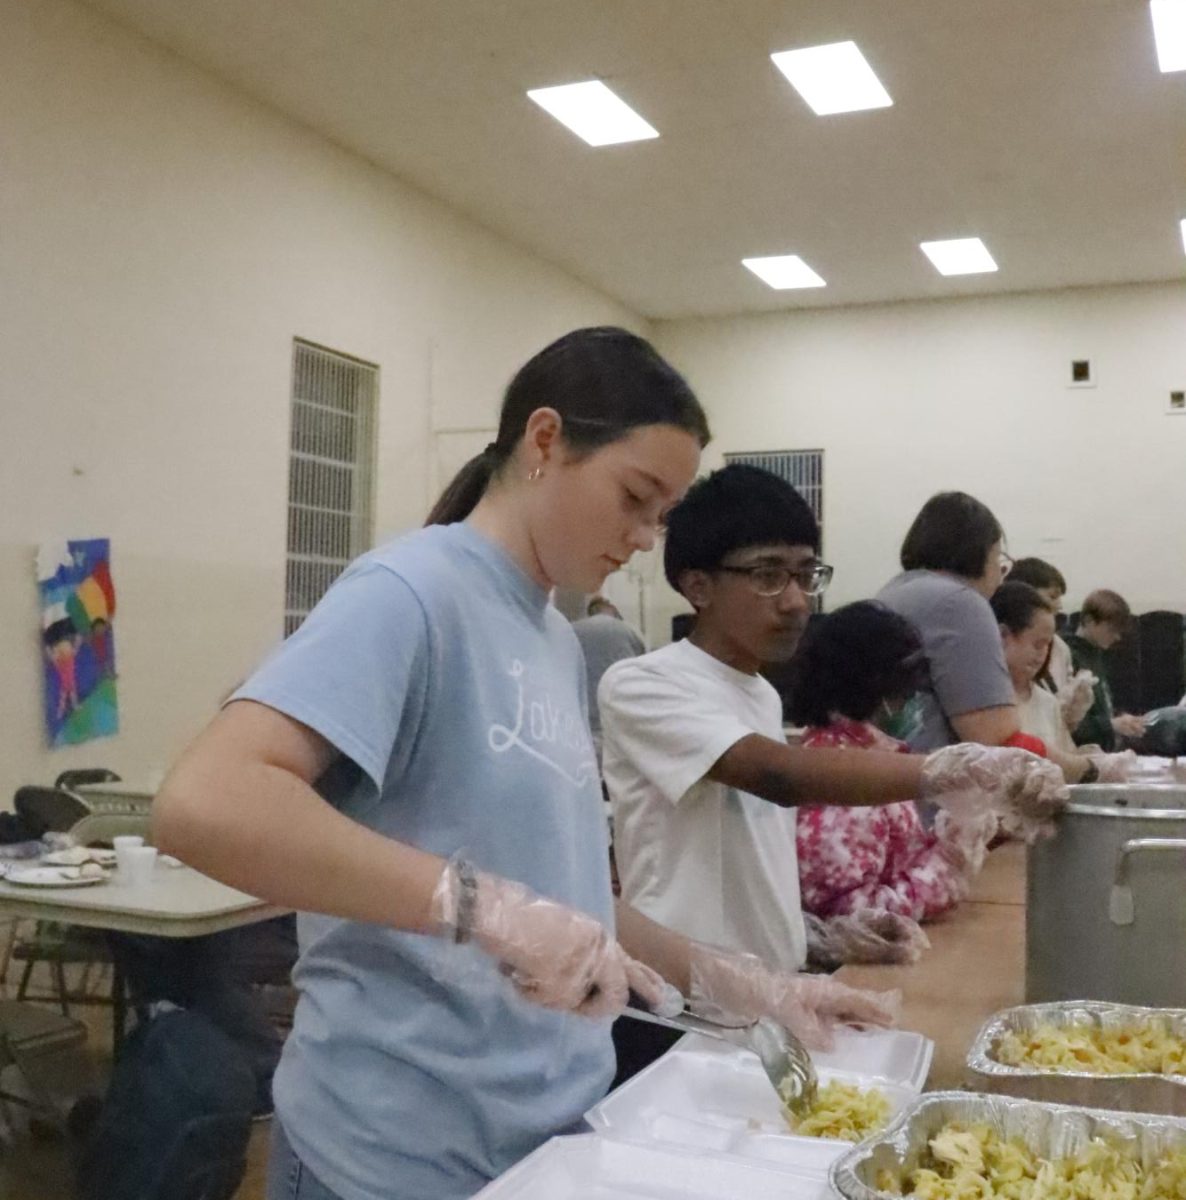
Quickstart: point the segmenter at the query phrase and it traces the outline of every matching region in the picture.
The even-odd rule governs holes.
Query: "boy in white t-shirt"
[[[825,590],[833,570],[818,559],[819,530],[810,508],[790,484],[759,468],[734,463],[695,484],[668,517],[665,550],[666,578],[696,608],[696,623],[689,639],[614,665],[604,674],[598,694],[603,736],[603,774],[613,807],[615,849],[623,900],[646,917],[695,939],[755,955],[787,971],[797,971],[806,960],[806,941],[799,900],[794,803],[802,796],[843,804],[881,804],[923,796],[942,805],[955,796],[1024,823],[1065,794],[1059,773],[1021,750],[956,744],[927,756],[793,749],[784,742],[780,697],[758,670],[791,657],[807,624],[812,598]]]

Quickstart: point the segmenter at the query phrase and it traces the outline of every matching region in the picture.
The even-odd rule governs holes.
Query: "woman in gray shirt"
[[[920,721],[907,737],[913,749],[925,751],[962,741],[994,745],[1008,745],[1021,731],[1014,693],[1005,660],[999,627],[988,602],[1007,572],[1009,561],[1003,550],[1003,531],[995,516],[984,504],[963,492],[943,492],[930,498],[917,515],[903,542],[900,559],[904,571],[885,585],[876,599],[911,622],[921,636],[929,675],[920,697]]]

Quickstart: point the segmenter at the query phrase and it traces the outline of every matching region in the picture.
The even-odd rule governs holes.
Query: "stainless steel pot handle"
[[[1125,841],[1117,853],[1114,880],[1109,899],[1109,917],[1115,925],[1132,925],[1135,920],[1135,905],[1129,881],[1129,863],[1131,856],[1137,853],[1175,851],[1186,853],[1186,839],[1174,838],[1136,838]]]

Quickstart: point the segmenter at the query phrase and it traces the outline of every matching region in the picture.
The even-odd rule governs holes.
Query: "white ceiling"
[[[1125,282],[1186,278],[1178,221],[1186,215],[1186,73],[1159,73],[1145,0],[90,0],[100,9],[653,318]],[[812,114],[769,61],[770,51],[855,39],[894,99],[893,108],[821,118]],[[661,131],[660,139],[593,150],[526,99],[526,88],[600,77]],[[916,248],[921,240],[982,235],[1001,268],[995,275],[943,279]],[[739,265],[742,256],[798,253],[829,282],[827,289],[776,293]]]

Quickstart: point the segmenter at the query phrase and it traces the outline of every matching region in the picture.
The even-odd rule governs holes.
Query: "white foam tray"
[[[812,1053],[812,1058],[819,1069],[846,1071],[890,1081],[918,1092],[925,1088],[934,1054],[934,1043],[920,1033],[898,1030],[860,1030],[841,1028],[835,1031],[835,1045],[833,1051]],[[744,1056],[748,1053],[714,1039],[688,1033],[672,1049],[672,1053],[690,1052],[731,1057]]]
[[[831,1195],[826,1176],[794,1173],[743,1162],[588,1135],[555,1137],[479,1192],[475,1200],[720,1200],[826,1200]]]
[[[848,1142],[795,1135],[788,1129],[779,1100],[754,1055],[703,1053],[688,1048],[673,1050],[616,1090],[585,1114],[590,1127],[613,1138],[679,1148],[686,1153],[704,1153],[781,1166],[809,1173],[822,1173],[850,1147]],[[816,1063],[821,1083],[837,1080],[865,1088],[875,1087],[887,1094],[893,1117],[915,1099],[919,1090],[882,1077],[826,1068]]]

